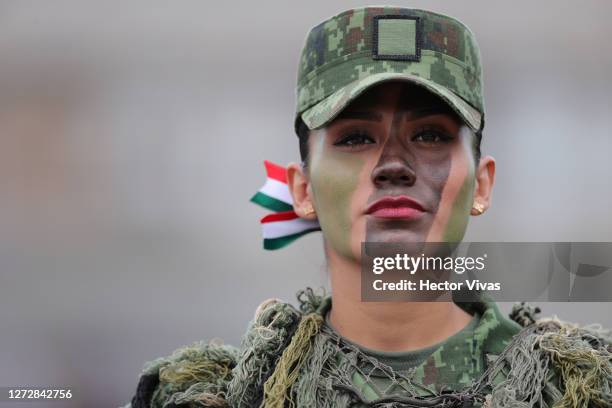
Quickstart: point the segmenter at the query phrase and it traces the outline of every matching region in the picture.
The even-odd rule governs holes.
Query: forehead
[[[445,102],[441,98],[424,88],[404,81],[391,81],[378,84],[370,88],[348,105],[343,111],[364,110],[394,109],[409,110],[433,109],[442,114],[447,114],[458,118],[453,109]]]

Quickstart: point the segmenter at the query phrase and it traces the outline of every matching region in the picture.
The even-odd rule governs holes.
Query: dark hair
[[[303,166],[306,166],[309,155],[309,150],[308,143],[310,132],[309,128],[307,126],[301,118],[302,117],[298,117],[296,121],[295,128],[296,133],[298,137],[299,144],[299,148],[300,156]]]
[[[300,156],[303,166],[306,167],[309,154],[308,139],[311,132],[300,116],[296,121],[295,128],[299,141],[299,148]],[[474,133],[474,149],[475,161],[477,165],[480,161],[481,155],[481,151],[482,129]]]

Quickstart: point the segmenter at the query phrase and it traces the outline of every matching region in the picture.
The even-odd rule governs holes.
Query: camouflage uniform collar
[[[521,330],[520,326],[503,315],[494,301],[484,300],[467,304],[459,304],[465,311],[479,316],[479,322],[473,330],[466,330],[462,336],[451,338],[428,357],[415,371],[415,379],[427,386],[435,387],[439,392],[444,387],[456,389],[470,385],[483,374],[487,367],[489,356],[495,356],[501,353],[508,345],[514,336]]]

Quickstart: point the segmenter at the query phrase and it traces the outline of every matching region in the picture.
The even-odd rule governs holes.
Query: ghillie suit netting
[[[239,350],[216,344],[199,344],[187,349],[180,350],[168,359],[159,359],[143,375],[153,376],[156,379],[147,381],[149,389],[155,388],[150,398],[151,407],[238,407],[240,408],[337,407],[413,408],[413,407],[492,407],[531,408],[612,407],[612,339],[609,332],[598,327],[580,327],[554,319],[535,320],[536,311],[523,304],[517,305],[510,316],[524,327],[498,355],[490,355],[483,372],[466,386],[446,388],[442,384],[424,385],[416,371],[400,372],[363,352],[360,349],[342,338],[325,323],[324,313],[329,304],[329,297],[317,295],[310,288],[298,293],[299,310],[287,303],[271,300],[260,305]],[[147,393],[142,390],[140,403],[147,403]],[[133,400],[132,408],[149,405],[138,405],[139,401]]]

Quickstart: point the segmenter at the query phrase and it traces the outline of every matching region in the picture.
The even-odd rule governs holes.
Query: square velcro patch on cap
[[[419,17],[414,16],[396,15],[383,15],[373,17],[373,34],[372,43],[373,59],[380,59],[419,61],[421,56],[421,35],[422,31]]]

